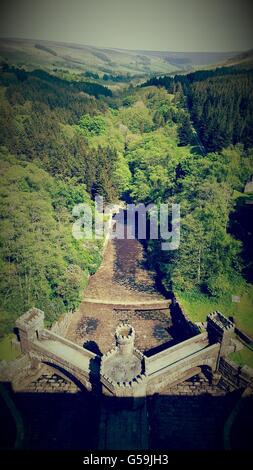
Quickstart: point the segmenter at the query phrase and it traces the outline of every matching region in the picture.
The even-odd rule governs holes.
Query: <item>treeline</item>
[[[0,188],[1,215],[0,240],[1,255],[0,259],[1,271],[0,294],[1,305],[0,318],[0,336],[13,329],[15,319],[29,308],[35,306],[45,311],[47,323],[51,324],[61,313],[77,308],[82,298],[82,291],[87,282],[88,275],[95,272],[101,261],[101,246],[93,241],[85,243],[74,239],[71,231],[74,220],[71,214],[75,204],[86,202],[93,206],[92,198],[98,193],[108,201],[114,200],[120,193],[120,179],[118,175],[120,158],[112,146],[105,145],[94,148],[89,145],[88,136],[78,130],[86,115],[95,122],[107,108],[107,89],[79,82],[73,83],[50,75],[43,71],[27,72],[20,69],[10,68],[4,65],[0,76],[0,171],[1,175]]]
[[[1,271],[0,294],[1,303],[0,322],[0,337],[13,329],[15,319],[29,308],[35,306],[45,311],[47,324],[50,325],[61,313],[77,308],[82,298],[82,291],[88,280],[88,275],[95,272],[101,261],[101,248],[98,241],[78,241],[73,238],[71,231],[74,220],[71,215],[74,205],[85,202],[92,207],[92,202],[83,185],[77,184],[74,179],[65,181],[53,177],[33,163],[18,160],[5,149],[1,148],[0,153],[1,163],[0,192],[1,213],[0,230],[0,240],[1,254],[0,259]]]
[[[83,75],[88,78],[91,78],[97,80],[99,79],[99,75],[96,73],[88,70],[84,72]]]
[[[160,241],[150,240],[147,245],[149,262],[156,270],[167,292],[176,291],[189,291],[195,289],[213,296],[231,295],[235,288],[244,282],[241,274],[245,266],[242,261],[243,245],[232,235],[231,220],[231,215],[235,209],[235,194],[243,191],[245,183],[251,176],[253,165],[253,151],[246,151],[240,146],[225,149],[220,153],[213,153],[203,156],[188,153],[177,156],[175,151],[168,148],[167,155],[165,149],[158,159],[154,158],[155,148],[148,158],[142,158],[141,149],[129,152],[130,167],[133,172],[131,190],[131,195],[135,202],[155,203],[159,205],[163,202],[180,204],[181,215],[180,224],[181,238],[179,248],[172,251],[162,251]]]
[[[65,80],[55,75],[50,74],[43,70],[34,70],[30,72],[23,69],[12,67],[5,63],[1,63],[1,68],[3,73],[10,73],[15,75],[18,80],[23,82],[28,80],[28,84],[30,79],[35,78],[39,79],[66,90],[71,90],[71,89],[75,92],[83,92],[97,97],[100,96],[112,96],[112,92],[106,87],[102,85],[95,83],[85,82],[81,81]],[[3,81],[4,83],[6,76],[1,78],[2,83]]]
[[[229,67],[206,71],[200,71],[184,75],[177,75],[173,78],[168,76],[155,78],[151,79],[141,86],[163,86],[171,93],[179,93],[180,91],[185,95],[191,118],[201,140],[207,151],[217,151],[231,144],[243,143],[247,149],[253,145],[253,72],[249,70],[243,70]]]
[[[213,151],[226,147],[231,144],[243,143],[246,148],[252,147],[253,143],[253,74],[240,75],[220,76],[210,79],[194,82],[191,86],[188,98],[189,107],[193,122],[201,140],[208,151]]]
[[[102,77],[101,76],[102,80],[107,81],[111,81],[117,83],[126,83],[130,82],[133,78],[130,74],[112,74],[104,73]],[[99,77],[98,73],[93,72],[88,70],[83,73],[84,76],[95,80],[99,80],[100,77]],[[134,75],[135,78],[139,77],[138,75]]]
[[[0,127],[0,145],[4,146],[12,153],[22,160],[35,162],[52,175],[62,178],[75,178],[80,183],[85,184],[88,192],[92,197],[103,186],[102,193],[109,202],[118,195],[117,183],[113,175],[117,157],[116,152],[112,148],[101,147],[95,150],[89,147],[86,136],[76,131],[75,127],[83,115],[94,116],[101,114],[107,107],[105,101],[83,93],[78,82],[73,86],[69,82],[50,76],[44,71],[35,72],[30,74],[22,70],[8,68],[2,71],[0,82]]]
[[[127,75],[120,74],[116,75],[108,74],[104,74],[103,76],[103,80],[106,81],[110,81],[118,83],[119,82],[125,83],[129,82],[134,78],[130,75],[126,74]]]

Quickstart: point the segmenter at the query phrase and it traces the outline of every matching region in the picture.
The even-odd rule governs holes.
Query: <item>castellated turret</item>
[[[134,347],[135,331],[133,327],[126,323],[120,323],[116,329],[115,335],[116,343],[115,347],[102,356],[100,372],[103,389],[103,394],[112,394],[118,396],[132,397],[136,396],[144,396],[146,388],[146,377],[144,369],[144,358],[142,353]]]
[[[134,350],[134,346],[135,332],[134,328],[131,325],[122,323],[117,327],[115,335],[116,339],[116,346],[117,344],[119,354],[126,356],[132,354]]]
[[[30,343],[39,338],[40,333],[44,328],[44,312],[36,308],[32,308],[16,320],[16,326],[19,332],[19,337],[21,345],[21,349],[23,353],[27,353],[30,349]]]

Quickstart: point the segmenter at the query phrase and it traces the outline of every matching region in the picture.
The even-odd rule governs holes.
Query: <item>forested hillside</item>
[[[201,140],[207,151],[214,151],[219,150],[232,144],[243,143],[246,148],[252,147],[253,143],[252,129],[253,115],[253,74],[252,70],[245,70],[230,67],[207,71],[200,71],[182,76],[176,75],[173,79],[169,77],[150,79],[144,86],[148,85],[163,86],[170,92],[173,92],[181,87],[182,91],[185,95],[192,120]]]
[[[164,88],[173,95],[177,110],[171,114],[171,120],[177,124],[178,145],[183,145],[185,153],[179,160],[170,158],[160,171],[166,184],[160,184],[158,196],[153,181],[148,178],[155,160],[151,158],[143,164],[138,156],[134,155],[135,175],[139,177],[141,170],[143,188],[137,195],[140,201],[141,194],[148,195],[147,202],[157,200],[174,202],[181,203],[181,237],[179,250],[163,252],[159,243],[152,241],[148,243],[149,260],[156,269],[166,290],[171,290],[178,295],[193,320],[204,320],[207,312],[218,308],[228,315],[233,315],[240,326],[251,335],[253,333],[252,322],[253,293],[252,288],[252,223],[252,195],[244,193],[245,183],[252,178],[253,170],[252,133],[253,126],[252,79],[252,72],[233,68],[225,68],[214,71],[201,71],[183,76],[154,78],[143,84],[143,88],[154,86],[161,90]],[[239,307],[231,300],[236,294],[240,299]],[[169,176],[166,182],[167,169],[169,169]]]
[[[71,214],[75,204],[86,202],[92,206],[92,196],[97,192],[102,193],[108,201],[116,197],[119,193],[121,161],[114,149],[106,145],[99,147],[96,151],[90,147],[78,124],[82,117],[101,114],[106,108],[104,101],[95,97],[101,92],[103,96],[111,94],[107,89],[94,85],[67,82],[51,76],[43,72],[26,73],[25,71],[4,66],[1,73],[0,86],[1,200],[1,285],[0,289],[1,307],[0,334],[10,331],[13,327],[15,318],[27,309],[35,305],[45,311],[48,324],[52,323],[62,312],[72,310],[78,306],[82,298],[82,291],[87,282],[88,275],[95,272],[101,262],[101,244],[92,241],[84,245],[73,238],[71,229],[74,220]]]
[[[3,149],[0,154],[1,160],[0,192],[1,208],[1,233],[0,237],[1,249],[1,314],[0,333],[8,332],[13,325],[14,319],[28,308],[35,305],[45,311],[47,324],[51,324],[62,312],[72,310],[78,306],[82,297],[82,291],[87,282],[89,273],[94,273],[99,265],[101,258],[99,242],[89,242],[86,246],[80,241],[73,239],[71,231],[71,210],[75,204],[82,202],[92,203],[83,185],[77,184],[72,180],[66,181],[56,179],[33,163],[18,160]]]
[[[106,180],[107,186],[104,190],[105,195],[109,200],[116,191],[112,180],[115,161],[114,152],[105,146],[97,152],[92,152],[88,147],[87,140],[75,129],[74,125],[79,123],[80,118],[84,115],[94,116],[103,112],[106,107],[104,100],[95,98],[100,88],[95,84],[89,86],[89,91],[94,95],[87,95],[86,84],[74,83],[58,79],[44,72],[37,72],[27,73],[18,69],[3,68],[0,83],[2,84],[0,101],[1,111],[1,129],[0,144],[5,145],[9,150],[20,158],[30,161],[34,161],[52,175],[64,178],[76,178],[79,183],[85,183],[87,189],[91,195],[101,186],[101,178]],[[110,94],[102,87],[103,94]]]
[[[156,268],[167,291],[178,290],[187,291],[198,289],[212,296],[218,296],[229,292],[243,280],[240,274],[243,264],[240,254],[242,249],[241,241],[235,239],[230,219],[231,215],[236,209],[236,199],[244,190],[245,183],[250,179],[253,167],[253,150],[245,150],[242,145],[227,148],[218,153],[210,153],[206,155],[200,155],[196,146],[184,145],[180,143],[182,113],[187,116],[187,112],[182,110],[181,94],[168,95],[161,89],[147,88],[148,106],[153,108],[153,119],[157,123],[157,116],[166,113],[168,121],[161,121],[152,132],[146,133],[129,143],[126,152],[132,175],[130,195],[135,202],[153,203],[170,202],[181,203],[181,242],[178,250],[167,252],[161,251],[160,242],[150,241],[148,245],[149,260]]]

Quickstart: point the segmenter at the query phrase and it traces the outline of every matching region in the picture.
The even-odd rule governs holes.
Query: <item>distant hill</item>
[[[177,67],[177,69],[181,69],[181,68],[189,70],[197,67],[198,68],[201,66],[207,66],[221,61],[225,61],[231,58],[238,54],[234,52],[182,52],[160,51],[138,51],[151,57],[159,57],[165,61]]]
[[[51,70],[55,69],[70,70],[74,72],[81,72],[87,70],[101,74],[106,73],[115,73],[135,75],[145,75],[153,73],[158,74],[165,74],[177,71],[186,70],[190,71],[198,67],[228,60],[232,60],[236,53],[204,53],[200,52],[194,53],[190,53],[158,51],[147,51],[141,50],[137,51],[108,48],[100,48],[92,46],[58,42],[21,39],[0,39],[0,60],[8,61],[11,64],[26,66],[28,68],[36,68],[40,67]]]
[[[245,68],[253,68],[253,49],[252,48],[251,50],[238,54],[232,57],[228,58],[224,64],[226,66],[241,66]]]

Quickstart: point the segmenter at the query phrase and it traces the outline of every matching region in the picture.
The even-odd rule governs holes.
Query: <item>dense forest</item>
[[[50,75],[42,71],[27,73],[22,70],[4,67],[1,76],[1,103],[0,124],[1,128],[0,145],[6,146],[10,152],[29,161],[36,161],[41,167],[52,175],[64,178],[75,178],[80,183],[85,184],[89,193],[93,194],[102,186],[104,195],[109,200],[116,191],[112,180],[115,163],[115,153],[108,148],[100,148],[98,152],[92,152],[88,147],[87,139],[72,125],[78,125],[81,118],[85,115],[92,116],[101,113],[105,110],[105,104],[102,98],[108,92],[103,94],[99,100],[95,98],[100,88],[97,84],[89,84],[89,90],[93,95],[87,94],[86,83],[72,83]],[[102,91],[107,90],[102,86]]]
[[[89,274],[96,272],[101,260],[101,247],[99,242],[90,242],[85,246],[73,238],[71,231],[73,220],[71,213],[75,204],[86,202],[93,206],[92,198],[97,192],[103,195],[108,201],[118,196],[121,182],[120,174],[122,163],[115,150],[104,144],[95,150],[89,146],[85,133],[84,116],[91,117],[103,113],[106,107],[102,97],[111,95],[110,91],[96,84],[87,86],[86,83],[70,83],[52,76],[42,71],[28,73],[23,70],[3,66],[0,81],[0,91],[1,201],[1,285],[0,289],[1,305],[0,335],[11,330],[16,317],[34,304],[45,311],[48,324],[52,323],[62,312],[71,310],[77,307],[82,297],[82,292]]]
[[[203,144],[207,151],[217,151],[231,144],[243,143],[246,148],[252,147],[253,143],[252,127],[253,115],[253,72],[250,70],[242,70],[230,67],[206,71],[200,71],[186,75],[177,75],[173,78],[169,77],[163,77],[151,79],[141,86],[163,86],[171,93],[179,92],[181,90],[186,98],[187,104],[191,117],[193,123]]]
[[[244,198],[243,191],[253,172],[252,131],[252,76],[250,72],[226,69],[150,80],[140,87],[125,86],[113,93],[107,88],[93,81],[97,79],[89,73],[77,81],[60,78],[43,71],[29,72],[3,64],[0,82],[1,208],[1,266],[3,274],[0,287],[1,307],[0,335],[12,329],[15,318],[33,305],[43,309],[49,325],[63,312],[75,309],[80,303],[83,289],[90,274],[95,272],[101,261],[101,242],[91,241],[84,245],[72,237],[71,230],[73,221],[72,210],[75,204],[86,201],[93,207],[94,195],[101,194],[107,202],[120,200],[147,203],[181,203],[181,247],[175,251],[162,251],[159,242],[150,240],[146,243],[148,263],[155,268],[165,291],[179,293],[196,292],[207,297],[219,299],[232,294],[235,288],[251,296],[249,265],[245,255],[251,239],[247,234],[247,228],[240,230],[239,202]],[[85,82],[90,77],[93,83]]]
[[[18,314],[35,304],[45,311],[47,323],[51,324],[62,312],[72,310],[78,306],[82,297],[82,291],[88,280],[88,274],[94,273],[99,265],[101,258],[101,252],[99,243],[91,242],[85,246],[81,242],[74,239],[71,233],[71,211],[75,204],[86,202],[92,206],[92,201],[83,186],[72,181],[57,180],[33,163],[18,160],[2,148],[1,155],[1,233],[0,237],[1,251],[1,334],[9,330]]]

